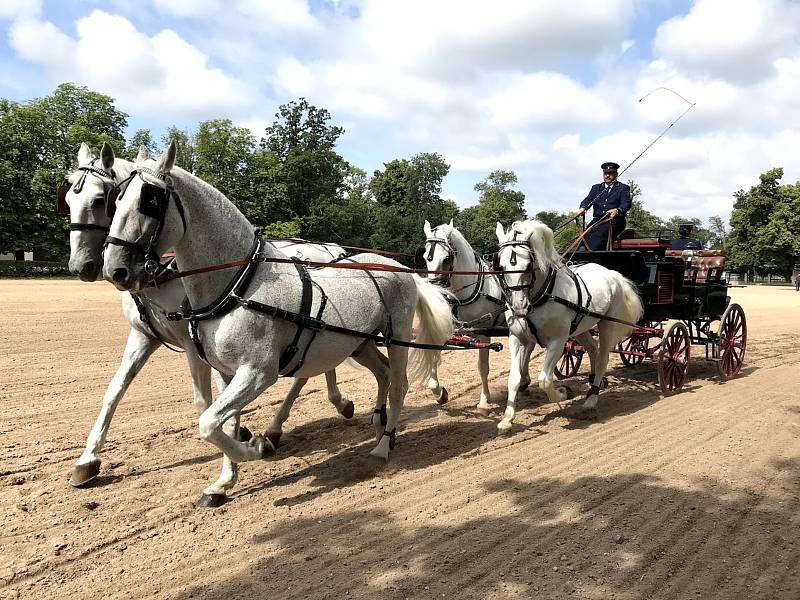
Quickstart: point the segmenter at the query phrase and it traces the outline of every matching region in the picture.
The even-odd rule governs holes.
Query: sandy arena
[[[693,346],[689,380],[681,394],[661,400],[653,363],[627,369],[613,356],[608,391],[601,395],[599,422],[568,421],[535,387],[521,397],[514,430],[501,438],[494,433],[504,399],[509,356],[492,354],[491,372],[495,411],[486,419],[473,410],[480,390],[473,353],[449,352],[440,371],[451,401],[441,409],[425,389],[413,388],[407,398],[396,447],[388,467],[377,467],[367,459],[374,433],[367,420],[373,404],[374,382],[369,373],[342,366],[338,374],[343,393],[356,404],[356,418],[346,423],[326,401],[324,378],[312,379],[294,409],[275,459],[245,464],[227,506],[199,511],[192,504],[219,472],[220,453],[199,439],[185,359],[162,348],[155,353],[120,404],[104,450],[101,476],[92,488],[75,490],[67,483],[128,335],[117,293],[109,284],[62,281],[0,281],[0,400],[4,416],[0,428],[0,520],[0,598],[342,598],[800,598],[800,295],[791,288],[746,287],[731,290],[747,314],[749,335],[745,367],[737,379],[721,385],[701,346]],[[290,382],[283,379],[250,407],[242,422],[262,431]],[[568,383],[575,391],[585,391],[586,366]],[[531,368],[535,376],[542,358],[534,356]]]

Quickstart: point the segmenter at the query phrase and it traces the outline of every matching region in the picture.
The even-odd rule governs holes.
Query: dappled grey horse
[[[71,479],[73,486],[86,485],[98,475],[101,463],[100,456],[114,413],[127,388],[153,352],[161,345],[186,351],[190,368],[196,371],[192,379],[195,405],[200,413],[212,403],[210,384],[207,386],[209,366],[198,358],[185,323],[167,320],[164,313],[179,306],[186,296],[181,280],[169,280],[144,289],[139,294],[122,294],[123,313],[131,328],[121,362],[105,393],[100,413],[89,434],[84,451],[77,461]],[[94,157],[86,144],[82,144],[78,154],[78,168],[67,177],[58,194],[59,211],[70,218],[70,270],[84,281],[94,281],[99,276],[103,261],[103,247],[111,220],[106,213],[106,199],[114,194],[115,186],[128,178],[135,163],[115,157],[110,145],[104,144],[99,158]],[[327,261],[344,256],[344,250],[336,245],[274,241],[277,247],[286,249],[288,255],[303,260]],[[267,434],[276,446],[292,405],[307,380],[298,377],[267,428]],[[388,385],[388,368],[384,356],[370,343],[357,359],[375,374],[382,395]],[[352,418],[354,411],[353,403],[343,398],[337,386],[335,370],[326,373],[329,400],[345,418]],[[226,458],[217,486],[226,488],[236,483],[237,466]],[[227,381],[217,372],[212,370],[219,390],[224,389]],[[144,163],[149,158],[145,149],[141,149],[137,160]]]
[[[202,273],[183,280],[189,307],[170,316],[188,320],[198,354],[228,379],[227,387],[199,418],[200,435],[238,463],[270,457],[275,447],[267,436],[256,435],[248,440],[237,440],[236,429],[240,411],[285,373],[305,378],[333,369],[381,331],[388,344],[389,379],[387,415],[384,398],[378,398],[373,419],[378,442],[371,455],[386,460],[395,442],[396,430],[408,384],[406,371],[414,314],[418,319],[417,342],[441,345],[451,337],[452,325],[448,304],[434,286],[407,272],[324,269],[311,271],[300,265],[273,262],[284,257],[271,245],[261,243],[251,224],[221,192],[174,165],[176,150],[173,142],[152,166],[138,163],[119,196],[107,243],[103,275],[119,289],[137,292],[145,288],[150,278],[146,264],[171,247],[182,270],[191,270],[250,257],[260,262],[249,263],[232,272],[224,270]],[[435,357],[429,352],[411,349],[411,380],[427,374]],[[380,255],[362,254],[352,260],[382,265],[387,269],[403,269],[402,265]],[[204,496],[224,496],[228,488],[214,484],[205,489]]]

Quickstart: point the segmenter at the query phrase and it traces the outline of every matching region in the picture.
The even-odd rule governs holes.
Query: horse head
[[[84,281],[95,281],[99,275],[102,267],[103,242],[108,232],[111,219],[106,215],[105,208],[107,199],[114,189],[117,173],[114,169],[115,159],[114,152],[110,145],[104,142],[99,159],[95,157],[87,145],[82,143],[78,152],[78,168],[68,175],[57,191],[57,208],[59,213],[70,219],[70,253],[69,266],[70,272],[78,276]]]
[[[526,318],[531,308],[531,292],[544,282],[549,270],[560,263],[560,258],[554,247],[552,230],[541,222],[534,220],[514,222],[507,232],[498,221],[496,228],[499,250],[493,262],[493,270],[508,271],[499,276],[506,302],[511,308],[515,318]]]
[[[185,220],[182,207],[171,186],[170,172],[174,166],[176,155],[176,146],[173,140],[167,149],[154,161],[140,154],[129,176],[120,184],[114,206],[109,205],[109,212],[113,210],[114,214],[106,244],[103,276],[120,290],[139,291],[152,280],[160,264],[160,255],[177,244],[185,233]]]
[[[425,220],[423,229],[426,237],[425,244],[417,250],[416,257],[418,262],[425,261],[427,270],[432,271],[452,271],[459,251],[451,241],[451,234],[455,230],[452,218],[449,223],[432,228],[429,221]],[[427,279],[433,284],[445,287],[450,285],[451,275],[429,274]]]

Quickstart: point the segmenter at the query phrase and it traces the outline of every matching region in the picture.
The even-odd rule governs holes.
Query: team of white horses
[[[70,216],[70,270],[88,282],[102,276],[122,291],[123,312],[131,327],[122,361],[105,394],[102,407],[72,474],[72,485],[83,486],[100,474],[100,454],[116,407],[136,374],[162,342],[186,351],[201,436],[224,453],[222,473],[204,491],[198,506],[218,506],[237,481],[237,463],[265,458],[274,452],[294,400],[309,377],[326,373],[329,400],[345,418],[352,418],[355,408],[339,393],[334,368],[350,357],[374,373],[378,390],[372,419],[377,442],[370,454],[388,461],[409,382],[424,380],[439,402],[447,402],[448,393],[438,379],[439,351],[408,348],[416,315],[415,343],[441,345],[451,338],[456,328],[470,325],[487,331],[508,328],[511,359],[506,410],[497,427],[502,434],[512,428],[518,392],[531,383],[527,364],[537,342],[547,350],[537,382],[552,403],[566,400],[568,389],[554,385],[554,368],[570,335],[585,346],[591,362],[590,389],[582,406],[594,408],[611,349],[629,334],[630,326],[585,315],[567,305],[571,302],[593,312],[633,324],[642,316],[642,305],[633,285],[619,274],[596,264],[567,267],[554,249],[552,230],[536,220],[514,222],[507,231],[497,223],[499,250],[492,267],[476,254],[452,222],[433,228],[425,222],[425,258],[428,270],[478,273],[482,274],[432,274],[426,279],[401,270],[403,265],[378,254],[357,254],[345,260],[397,267],[398,271],[309,268],[268,259],[292,257],[321,262],[341,259],[346,252],[334,244],[261,241],[252,225],[222,193],[174,164],[176,155],[174,143],[154,161],[143,147],[134,163],[117,158],[107,144],[96,158],[84,143],[78,152],[78,168],[68,176],[66,200]],[[294,384],[262,436],[239,426],[241,411],[283,375],[295,376]],[[203,273],[154,285],[153,260],[171,250],[182,272],[259,255],[268,262]],[[481,389],[477,408],[486,414],[490,405],[488,350],[477,350]],[[375,345],[377,333],[390,340],[385,356]],[[212,372],[219,392],[214,400],[211,388]],[[501,277],[490,274],[493,268],[506,272]],[[553,295],[568,302],[547,301]],[[599,336],[588,333],[596,325]]]

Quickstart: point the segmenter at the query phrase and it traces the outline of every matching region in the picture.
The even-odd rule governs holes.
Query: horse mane
[[[454,225],[448,233],[453,245],[457,251],[466,253],[464,255],[472,255],[474,251],[469,243],[461,232]]]
[[[527,239],[528,245],[534,255],[538,269],[542,272],[546,272],[551,268],[556,268],[562,264],[562,258],[555,249],[553,232],[546,224],[534,219],[522,221],[515,221],[511,226],[508,232],[508,239],[513,239],[515,232],[519,238]]]

